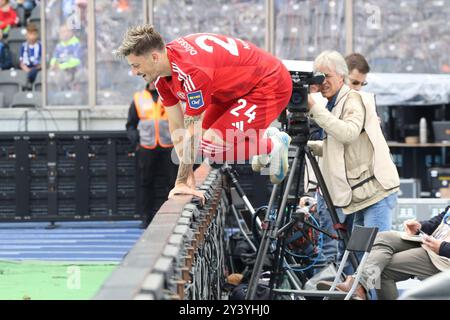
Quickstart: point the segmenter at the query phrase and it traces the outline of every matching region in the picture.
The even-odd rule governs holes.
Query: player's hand
[[[196,190],[192,188],[190,188],[187,184],[181,183],[179,183],[175,185],[175,186],[169,193],[168,199],[169,198],[170,199],[176,196],[177,195],[192,195],[200,198],[200,200],[203,206],[205,204],[205,200],[204,193],[203,191]]]
[[[191,189],[195,189],[196,187],[195,177],[194,174],[193,170],[192,170],[188,177],[187,182],[187,186],[191,188]]]
[[[437,254],[439,254],[439,250],[442,242],[444,241],[442,240],[438,240],[431,236],[423,236],[422,239],[423,244],[424,244],[434,252]]]
[[[421,227],[421,224],[417,221],[414,219],[411,219],[404,221],[403,225],[405,230],[408,235],[415,235]]]

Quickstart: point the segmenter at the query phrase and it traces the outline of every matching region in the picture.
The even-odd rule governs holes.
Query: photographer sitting
[[[326,184],[329,190],[333,204],[337,207],[340,220],[351,231],[353,217],[348,215],[353,214],[363,215],[364,226],[371,227],[378,227],[380,231],[390,230],[393,210],[396,204],[397,194],[399,187],[399,177],[395,166],[390,156],[389,149],[381,130],[375,109],[375,101],[373,95],[353,90],[344,83],[348,80],[348,67],[342,55],[335,51],[324,51],[314,60],[314,71],[324,73],[326,77],[324,82],[320,85],[311,86],[311,92],[320,91],[328,101],[326,107],[316,102],[310,93],[308,97],[308,108],[310,117],[323,129],[323,140],[308,142],[315,155],[322,156],[320,167]],[[318,208],[321,221],[321,227],[335,233],[332,229],[330,215],[319,192],[318,199]],[[335,260],[337,249],[337,242],[326,236],[324,248],[324,254],[329,261]]]

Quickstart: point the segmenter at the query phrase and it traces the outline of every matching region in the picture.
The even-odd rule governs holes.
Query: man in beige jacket
[[[331,196],[333,203],[337,208],[342,208],[338,212],[342,224],[346,219],[347,228],[351,232],[352,220],[348,215],[353,214],[361,216],[364,226],[373,227],[378,227],[380,231],[391,230],[392,213],[396,204],[397,194],[399,187],[399,177],[380,127],[375,108],[375,100],[373,94],[353,90],[345,84],[348,79],[348,67],[342,55],[335,51],[324,51],[314,60],[314,71],[323,72],[326,76],[324,84],[310,89],[319,91],[328,101],[326,107],[316,102],[312,95],[308,95],[308,103],[309,115],[323,130],[323,140],[307,142],[316,156],[323,156],[320,160],[320,167]],[[318,205],[322,227],[329,230],[330,224],[329,214],[319,194]],[[337,253],[337,244],[329,244],[324,246],[324,253],[328,260],[334,260],[327,257]]]
[[[404,222],[404,228],[408,236],[416,236],[416,241],[412,241],[413,237],[404,237],[401,232],[394,231],[382,232],[377,235],[371,252],[366,262],[356,294],[360,299],[365,299],[367,290],[373,288],[377,289],[377,297],[381,300],[392,300],[398,297],[396,282],[403,281],[413,277],[424,279],[445,270],[450,270],[450,205],[443,212],[427,221],[408,220]],[[348,292],[355,280],[350,275],[345,282],[337,285],[337,290]],[[322,281],[317,284],[317,289],[326,290],[330,288],[331,282]]]

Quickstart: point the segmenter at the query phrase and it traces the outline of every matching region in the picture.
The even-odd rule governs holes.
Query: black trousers
[[[139,211],[144,217],[144,223],[150,223],[153,217],[160,207],[167,199],[168,194],[173,187],[176,179],[178,169],[178,165],[174,164],[171,159],[171,153],[174,148],[164,148],[158,147],[155,149],[151,149],[140,148],[137,153],[139,186],[140,185],[138,196],[140,206]]]

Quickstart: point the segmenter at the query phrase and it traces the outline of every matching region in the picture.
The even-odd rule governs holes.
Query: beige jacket
[[[439,255],[423,244],[422,246],[427,252],[434,266],[441,271],[442,271],[446,270],[450,268],[450,259],[446,257],[442,256]],[[438,233],[442,232],[441,231],[445,226],[443,222],[441,222],[441,223],[432,234],[433,237],[436,237]],[[450,242],[450,232],[448,232],[446,236],[443,240],[447,242]]]
[[[327,137],[322,141],[311,141],[307,143],[316,155],[324,155],[319,163],[333,202],[335,206],[343,208],[344,213],[349,214],[363,209],[378,202],[399,189],[399,178],[397,170],[391,158],[389,149],[380,127],[375,107],[375,100],[373,94],[360,92],[350,89],[346,84],[339,91],[335,106],[331,112],[319,104],[315,104],[310,111],[310,115],[326,133]]]

